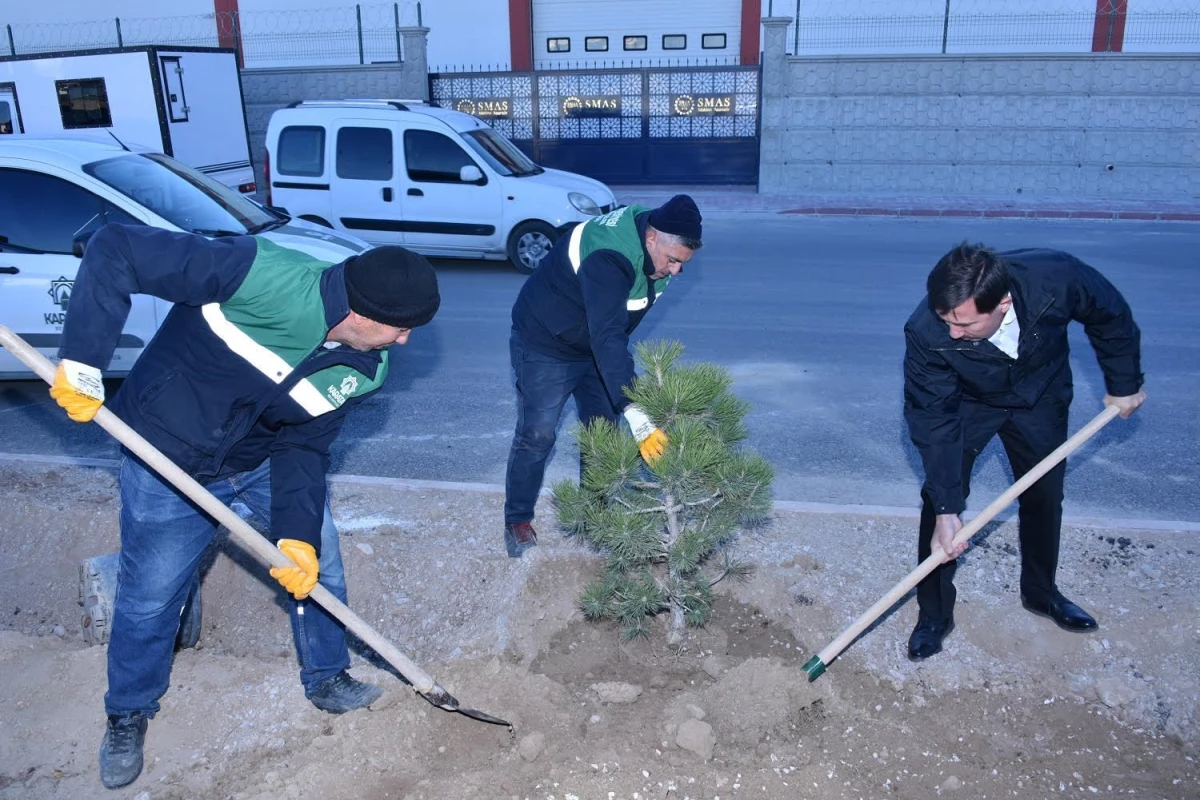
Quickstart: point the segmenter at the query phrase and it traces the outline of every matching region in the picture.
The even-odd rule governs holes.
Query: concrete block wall
[[[1200,58],[1190,55],[1092,54],[793,58],[770,50],[770,26],[764,56],[776,58],[773,65],[764,62],[761,192],[913,193],[995,196],[1018,195],[1128,199],[1196,199],[1200,191]]]
[[[272,113],[296,100],[338,100],[350,98],[418,99],[428,101],[428,73],[426,51],[427,28],[400,28],[404,42],[404,62],[370,65],[245,69],[241,71],[242,86],[252,157],[261,197],[265,188],[262,171],[267,127]]]

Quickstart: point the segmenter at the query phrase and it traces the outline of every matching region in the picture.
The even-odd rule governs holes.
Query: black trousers
[[[1070,390],[1065,396],[1045,397],[1032,409],[1003,409],[964,400],[961,405],[964,447],[962,481],[965,495],[969,495],[971,474],[976,459],[991,439],[998,433],[1008,457],[1015,481],[1019,479],[1066,440]],[[1019,496],[1019,537],[1021,553],[1020,589],[1023,596],[1034,602],[1046,602],[1057,592],[1056,579],[1061,528],[1063,490],[1066,464],[1063,460]],[[919,611],[936,619],[950,619],[956,598],[953,582],[957,561],[941,565],[917,585]],[[923,493],[923,505],[919,531],[918,557],[921,562],[930,555],[936,514],[927,494]]]

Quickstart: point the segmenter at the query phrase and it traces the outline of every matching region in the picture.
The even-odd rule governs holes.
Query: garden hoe
[[[1081,446],[1097,432],[1118,415],[1119,408],[1107,405],[1102,412],[1018,480],[979,514],[962,527],[952,540],[955,546],[967,541],[1030,486]],[[945,560],[944,552],[935,544],[932,554],[821,651],[804,664],[803,669],[811,682],[823,674],[830,663],[873,622]]]
[[[296,566],[293,562],[243,520],[103,405],[93,420],[229,530],[235,540],[245,548],[273,567]],[[460,713],[477,720],[513,728],[509,722],[477,710],[460,706],[458,701],[418,666],[319,583],[308,596],[325,608],[349,630],[387,661],[429,702],[445,710]],[[5,326],[0,325],[0,344],[48,383],[53,383],[56,367],[40,353]]]

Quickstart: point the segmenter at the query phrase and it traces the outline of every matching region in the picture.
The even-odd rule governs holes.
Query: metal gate
[[[613,184],[739,184],[758,183],[760,68],[727,66],[487,73],[442,73],[430,75],[430,95],[436,105],[473,114],[503,133],[541,165],[579,173]]]

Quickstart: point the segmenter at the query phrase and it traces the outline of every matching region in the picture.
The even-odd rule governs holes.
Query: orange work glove
[[[63,359],[59,364],[49,393],[72,420],[83,423],[90,422],[95,416],[105,399],[104,390],[100,370],[79,362]]]
[[[644,461],[651,465],[663,455],[668,444],[668,438],[662,430],[654,425],[642,409],[635,405],[629,405],[623,413],[632,433],[639,446],[639,451]]]
[[[319,563],[313,546],[305,542],[292,539],[280,539],[277,545],[280,551],[294,561],[296,566],[270,568],[270,575],[298,600],[305,599],[315,587],[319,578]]]

